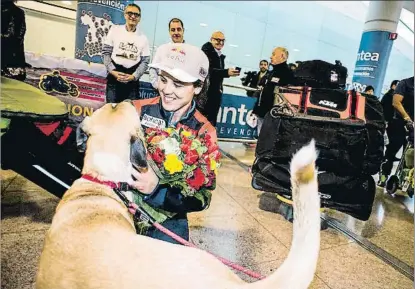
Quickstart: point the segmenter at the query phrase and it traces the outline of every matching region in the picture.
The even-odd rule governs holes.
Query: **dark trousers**
[[[398,119],[394,119],[390,121],[386,130],[389,141],[389,143],[386,148],[385,157],[385,161],[382,165],[381,171],[383,175],[390,175],[393,165],[394,160],[397,153],[401,148],[401,147],[406,145],[407,142],[406,138],[407,134],[405,128],[405,124],[403,120]]]
[[[106,91],[106,102],[109,103],[119,103],[127,99],[134,100],[139,99],[140,97],[139,91],[140,87],[139,81],[132,81],[128,83],[122,83],[115,80],[111,81],[107,81]]]
[[[185,218],[176,218],[178,219],[173,218],[173,219],[166,220],[165,222],[161,224],[162,226],[171,231],[182,238],[188,241],[189,241],[189,231],[188,220]],[[151,237],[152,238],[157,239],[175,244],[180,244],[169,236],[153,227],[152,227],[147,231],[147,236]]]
[[[208,93],[208,98],[206,103],[204,107],[201,111],[202,113],[208,120],[213,126],[216,126],[218,113],[221,106],[222,97],[222,93],[218,92],[210,92],[212,93]]]

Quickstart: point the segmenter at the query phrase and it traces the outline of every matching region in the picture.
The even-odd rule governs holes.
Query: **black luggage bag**
[[[378,172],[383,155],[383,136],[385,128],[382,109],[379,101],[371,96],[361,95],[355,92],[343,91],[344,97],[350,99],[352,109],[362,108],[364,102],[364,119],[359,119],[352,110],[349,119],[320,116],[325,114],[309,115],[305,106],[309,101],[301,101],[293,112],[293,105],[283,103],[273,108],[265,117],[261,132],[266,132],[259,135],[256,151],[256,158],[252,168],[253,177],[252,183],[253,189],[276,193],[290,198],[291,194],[289,167],[289,163],[293,154],[312,139],[315,139],[319,155],[317,160],[319,188],[322,206],[341,211],[361,220],[367,220],[371,214],[376,188],[372,175]],[[313,98],[313,90],[318,96],[321,92],[317,89],[313,89],[311,94],[303,93],[307,99]],[[322,103],[321,111],[327,109]],[[341,91],[336,90],[337,98]],[[316,112],[316,105],[313,105],[315,109],[311,111]],[[323,91],[327,96],[327,90]],[[361,101],[363,96],[365,102]]]
[[[336,59],[335,64],[320,60],[312,60],[310,61],[299,62],[299,65],[295,71],[296,85],[307,86],[315,88],[333,88],[331,89],[345,88],[348,71],[346,67],[342,66],[341,62]]]

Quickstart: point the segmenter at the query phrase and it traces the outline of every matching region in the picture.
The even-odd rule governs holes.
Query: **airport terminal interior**
[[[273,47],[284,46],[290,51],[289,62],[319,59],[332,63],[338,60],[349,70],[345,88],[353,87],[353,73],[368,13],[372,3],[388,1],[150,1],[132,1],[140,6],[142,15],[140,27],[148,39],[151,57],[159,46],[169,41],[168,21],[174,17],[180,18],[185,25],[184,40],[200,48],[215,30],[223,31],[226,39],[223,51],[226,56],[225,67],[239,66],[243,72],[259,70],[259,62],[263,59],[269,60]],[[293,222],[289,218],[291,201],[277,197],[278,192],[267,192],[253,188],[252,166],[256,157],[257,139],[243,134],[237,123],[227,120],[223,107],[216,127],[221,127],[218,144],[222,155],[216,186],[208,209],[188,215],[191,244],[265,276],[274,273],[287,257],[291,248],[293,233]],[[390,195],[385,187],[377,186],[370,217],[366,220],[360,220],[344,212],[328,208],[321,210],[320,250],[314,279],[309,288],[316,289],[408,289],[414,287],[414,197],[399,190]],[[1,185],[1,289],[18,289],[35,288],[35,276],[46,233],[50,227],[59,198],[13,169],[4,168],[0,171]],[[17,1],[16,5],[24,11],[26,19],[25,51],[34,64],[41,54],[47,60],[74,58],[78,40],[77,1]],[[414,13],[412,1],[389,1],[400,2],[396,31],[398,38],[393,42],[383,79],[379,100],[387,92],[392,81],[414,76]],[[241,82],[242,72],[239,77],[225,78],[223,93],[248,98]],[[397,153],[392,172],[397,171],[404,147]],[[255,282],[255,279],[233,269],[235,273],[247,282]],[[372,176],[376,184],[379,179],[379,172]],[[145,74],[140,81],[148,81],[149,76]],[[89,112],[81,111],[78,116]],[[297,275],[294,267],[292,274]]]

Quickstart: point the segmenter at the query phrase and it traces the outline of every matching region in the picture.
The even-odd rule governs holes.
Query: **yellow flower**
[[[217,168],[217,164],[215,160],[214,159],[210,159],[210,166],[211,170],[215,170]]]
[[[168,174],[173,174],[177,172],[181,172],[183,169],[183,162],[179,160],[177,155],[175,154],[167,154],[166,157],[166,159],[164,163],[164,168],[170,173]]]
[[[183,130],[182,133],[182,135],[186,137],[190,137],[192,135],[191,132]]]
[[[169,132],[169,136],[174,130],[174,129],[170,127],[165,130],[168,134]]]

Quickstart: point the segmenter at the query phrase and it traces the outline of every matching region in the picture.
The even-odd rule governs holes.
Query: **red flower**
[[[157,163],[162,163],[164,161],[165,157],[161,149],[157,147],[154,152],[151,156],[153,160]]]
[[[214,159],[216,162],[220,162],[219,161],[221,157],[221,154],[219,150],[216,150],[210,153],[209,154],[210,158]]]
[[[186,157],[185,155],[184,163],[188,165],[192,165],[196,162],[198,158],[198,154],[196,150],[189,150],[191,151],[187,152]]]
[[[206,185],[207,188],[211,188],[212,187],[215,180],[215,176],[216,177],[214,172],[212,172],[207,176],[208,180],[208,181]]]
[[[205,176],[200,168],[197,168],[193,173],[193,177],[187,179],[186,182],[192,187],[197,190],[199,190],[203,185],[205,181]]]
[[[182,137],[182,144],[180,146],[181,150],[185,153],[186,153],[190,150],[191,146],[192,140],[189,139],[185,137]]]

